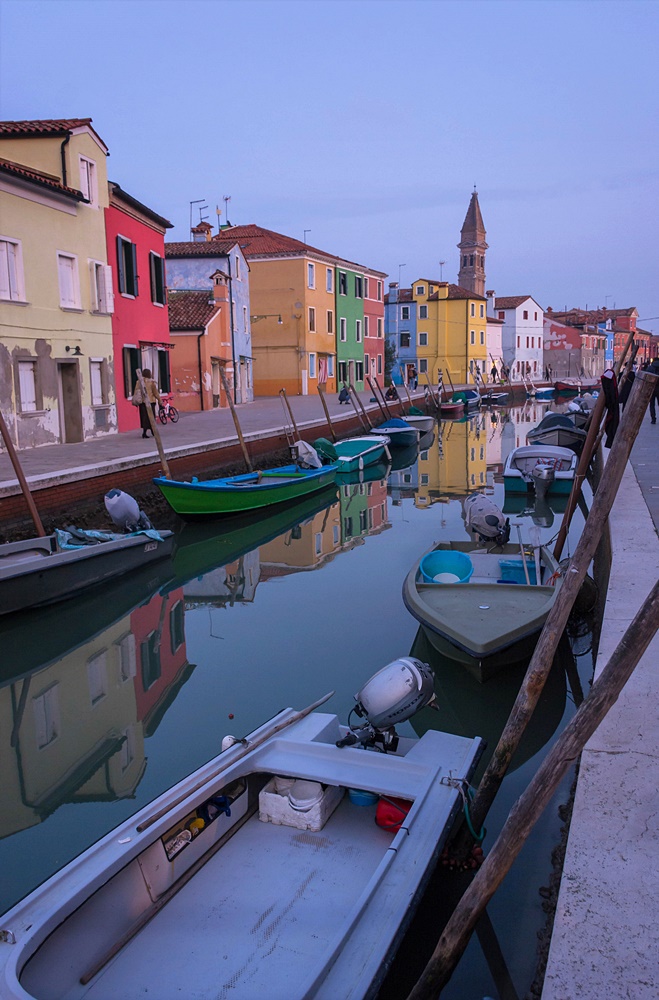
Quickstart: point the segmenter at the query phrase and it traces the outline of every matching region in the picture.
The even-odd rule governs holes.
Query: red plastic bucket
[[[391,832],[398,832],[413,803],[407,800],[396,798],[387,798],[381,797],[377,805],[375,821],[381,827]]]

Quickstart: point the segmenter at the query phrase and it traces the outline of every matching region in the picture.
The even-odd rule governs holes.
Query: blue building
[[[419,371],[417,355],[417,308],[410,288],[402,290],[397,283],[389,283],[389,291],[385,296],[385,336],[389,344],[393,346],[396,359],[391,375],[394,383],[400,385],[407,383],[413,368]]]
[[[254,399],[253,384],[253,362],[250,311],[249,266],[239,245],[235,240],[218,237],[210,241],[206,237],[203,224],[193,230],[194,240],[190,242],[177,242],[165,243],[166,270],[166,283],[169,291],[212,291],[213,285],[211,276],[217,269],[227,275],[231,308],[231,326],[232,352],[235,376],[236,402],[241,403],[250,402]]]

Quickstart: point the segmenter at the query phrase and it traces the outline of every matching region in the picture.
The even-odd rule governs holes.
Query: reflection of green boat
[[[40,608],[29,609],[0,619],[0,644],[4,652],[0,662],[0,684],[6,683],[46,666],[85,643],[139,606],[147,602],[173,575],[171,559],[159,561],[93,589],[90,593],[78,596],[75,600]]]
[[[173,589],[228,563],[277,537],[288,530],[306,521],[335,502],[337,498],[336,487],[333,485],[286,508],[278,507],[268,514],[258,513],[234,517],[224,523],[186,524],[176,537],[173,557],[175,578],[168,586]]]
[[[419,737],[430,728],[458,735],[483,738],[488,745],[478,770],[484,770],[496,745],[517,696],[527,667],[527,663],[517,664],[488,683],[482,684],[456,662],[442,656],[435,651],[420,628],[416,635],[410,655],[429,663],[435,675],[436,704],[438,711],[423,709],[412,718],[411,724]],[[566,701],[566,677],[564,668],[558,653],[538,703],[508,770],[514,770],[532,757],[549,741],[559,725],[564,714]]]
[[[369,466],[361,470],[337,474],[336,481],[339,486],[366,483],[379,481],[387,478],[392,467],[389,463],[377,463],[379,464]]]
[[[530,516],[534,524],[540,527],[550,528],[554,521],[554,514],[564,514],[569,497],[565,495],[552,495],[544,498],[536,497],[534,493],[529,495],[505,493],[502,510],[504,514],[514,514],[523,517]]]
[[[397,472],[406,469],[414,465],[418,459],[419,451],[419,446],[418,443],[408,446],[404,448],[398,448],[392,451],[391,472]]]

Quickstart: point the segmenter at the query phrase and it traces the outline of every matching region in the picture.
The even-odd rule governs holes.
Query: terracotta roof
[[[107,147],[91,124],[93,118],[83,118],[81,119],[33,120],[15,121],[6,121],[0,122],[0,137],[24,138],[63,136],[76,129],[88,127],[103,148],[107,153]]]
[[[600,308],[593,310],[583,310],[576,307],[565,311],[555,312],[549,306],[547,310],[548,315],[568,323],[568,325],[579,325],[584,323],[603,322],[607,319],[616,319],[622,316],[631,318],[636,311],[636,307],[631,307],[620,309],[610,309]]]
[[[520,295],[518,296],[499,297],[495,299],[495,308],[504,310],[515,309],[524,302],[533,298],[529,295]]]
[[[470,299],[486,301],[486,297],[460,286],[448,282],[448,294],[446,298],[449,300],[455,300],[460,299],[465,300]],[[438,291],[429,297],[429,301],[437,301],[440,299]]]
[[[386,273],[344,259],[291,237],[286,236],[253,224],[241,226],[234,226],[223,229],[219,235],[213,238],[212,242],[230,237],[240,245],[246,258],[268,258],[299,256],[315,257],[338,266],[345,266],[355,270],[386,278]]]
[[[216,310],[212,297],[212,291],[168,291],[169,326],[171,331],[182,330],[203,330]]]
[[[203,241],[165,242],[165,258],[214,257],[226,256],[236,244],[236,239],[225,240],[217,237],[210,241]]]
[[[62,184],[60,180],[52,175],[43,173],[5,159],[0,159],[0,171],[1,171],[48,188],[59,193],[78,201],[86,201],[84,195],[78,190]]]
[[[109,182],[109,187],[111,194],[115,194],[129,205],[146,215],[164,229],[173,228],[173,224],[163,217],[159,215],[122,189],[116,182]]]
[[[486,235],[484,224],[479,204],[477,191],[474,191],[471,196],[470,202],[461,231],[462,238],[461,242],[465,242],[467,236],[474,237],[474,243],[483,243]]]
[[[397,299],[390,298],[391,293],[386,293],[384,299],[385,304],[409,303],[414,301],[411,288],[407,289],[399,289]]]

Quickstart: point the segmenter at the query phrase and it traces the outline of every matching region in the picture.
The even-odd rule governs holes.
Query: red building
[[[184,620],[185,612],[183,589],[179,588],[167,595],[157,595],[148,603],[133,611],[130,617],[131,631],[135,638],[136,656],[135,690],[138,719],[143,722],[145,736],[152,735],[164,713],[192,673],[193,667],[188,663],[185,641]]]
[[[139,410],[130,404],[137,368],[149,368],[161,391],[170,391],[170,368],[169,359],[170,339],[166,296],[164,234],[173,225],[123,191],[118,184],[109,182],[109,206],[106,210],[106,233],[108,260],[112,268],[114,301],[112,331],[118,431],[125,431],[139,428]]]
[[[384,301],[383,276],[378,273],[370,274],[367,270],[364,275],[364,296],[363,300],[364,312],[364,374],[372,379],[377,379],[380,386],[384,386]]]

